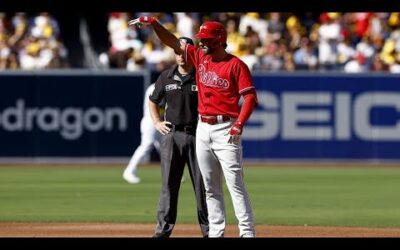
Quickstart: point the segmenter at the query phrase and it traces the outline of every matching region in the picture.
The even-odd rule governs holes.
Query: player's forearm
[[[244,96],[244,100],[242,106],[239,116],[237,120],[244,125],[250,117],[253,111],[257,105],[257,97],[255,92],[253,93],[251,93]]]
[[[172,33],[168,30],[161,24],[157,21],[152,22],[152,26],[159,39],[166,45],[169,47],[170,47],[176,51],[176,52],[180,52],[181,51],[180,47],[180,43],[178,38]]]

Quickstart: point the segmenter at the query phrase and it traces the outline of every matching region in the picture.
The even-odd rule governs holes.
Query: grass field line
[[[258,159],[244,159],[244,165],[266,167],[271,166],[292,167],[296,166],[323,167],[327,166],[342,167],[346,167],[350,166],[357,167],[400,167],[400,160],[356,159],[323,159],[319,160],[311,159]],[[0,167],[5,166],[84,166],[82,165],[91,166],[102,166],[117,167],[124,166],[129,162],[130,158],[124,157],[105,157],[101,158],[75,157],[30,157],[0,157]],[[161,163],[157,161],[140,164],[144,166],[152,166],[159,165]]]

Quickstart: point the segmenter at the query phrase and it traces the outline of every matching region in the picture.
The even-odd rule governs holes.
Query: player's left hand
[[[228,143],[232,144],[238,144],[239,141],[242,133],[243,128],[243,124],[239,121],[236,121],[231,128],[229,132],[230,137],[229,138]]]

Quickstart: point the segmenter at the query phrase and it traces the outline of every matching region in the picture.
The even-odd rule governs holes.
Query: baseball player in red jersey
[[[241,237],[255,237],[255,231],[254,218],[251,203],[245,185],[243,177],[241,136],[243,128],[257,104],[257,97],[249,69],[245,63],[238,58],[226,52],[226,46],[227,34],[224,25],[218,22],[210,21],[202,24],[199,31],[195,36],[200,39],[198,47],[188,44],[182,43],[152,16],[142,16],[129,22],[130,25],[145,25],[152,26],[155,32],[162,42],[184,56],[196,69],[196,76],[198,88],[198,102],[199,120],[196,135],[196,150],[199,166],[205,185],[207,206],[209,214],[209,237],[224,237],[226,221],[222,179],[223,175],[230,193]],[[243,97],[242,109],[239,108],[239,99]]]

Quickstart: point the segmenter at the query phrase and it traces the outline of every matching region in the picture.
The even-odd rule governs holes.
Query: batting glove
[[[229,132],[230,136],[228,143],[232,143],[237,144],[239,142],[240,136],[241,136],[244,124],[242,122],[238,121],[236,121],[231,128]]]
[[[152,16],[140,16],[140,17],[129,21],[128,24],[129,25],[137,25],[139,28],[142,25],[149,25],[153,24],[156,20],[156,18]]]

